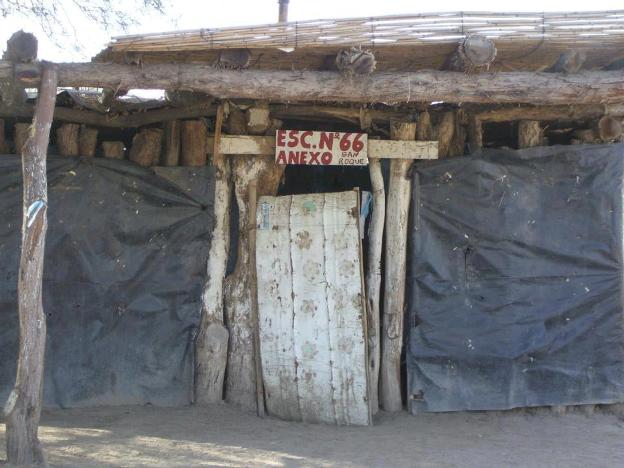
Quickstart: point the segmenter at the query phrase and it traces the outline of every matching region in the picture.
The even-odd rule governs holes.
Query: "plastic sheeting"
[[[200,314],[200,301],[212,228],[214,180],[211,168],[162,168],[146,169],[121,161],[87,158],[49,158],[48,163],[49,206],[43,289],[48,328],[44,392],[45,406],[68,407],[107,404],[143,404],[176,405],[188,403],[191,397],[193,341]],[[17,291],[21,220],[21,164],[18,157],[2,155],[0,159],[0,377],[0,404],[6,399],[14,383],[18,342]]]
[[[624,145],[543,147],[519,151],[492,150],[470,157],[419,164],[414,173],[408,317],[410,323],[407,350],[408,395],[412,412],[493,409],[546,405],[624,402],[624,337],[622,299],[622,192]]]

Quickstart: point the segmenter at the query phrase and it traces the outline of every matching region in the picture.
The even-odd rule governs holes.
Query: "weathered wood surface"
[[[258,279],[263,371],[269,414],[309,422],[368,425],[371,417],[368,399],[367,364],[365,333],[366,323],[360,262],[358,192],[334,193],[261,198],[257,212]]]
[[[543,133],[539,121],[523,120],[518,123],[518,147],[520,149],[533,147],[542,145]]]
[[[37,434],[42,404],[46,331],[46,319],[42,303],[42,284],[45,238],[47,227],[47,190],[46,157],[56,95],[57,77],[55,65],[45,63],[35,116],[31,129],[31,133],[22,151],[23,183],[23,212],[21,254],[18,281],[18,302],[20,342],[15,385],[4,407],[6,426],[7,460],[12,465],[30,466],[34,465],[47,466],[46,458]]]
[[[119,141],[103,141],[101,145],[102,147],[103,155],[105,158],[116,159],[124,159],[125,155],[125,147],[123,142]]]
[[[29,136],[31,124],[27,123],[16,123],[14,127],[14,149],[16,154],[21,154],[24,146]]]
[[[10,152],[10,148],[5,136],[5,124],[4,120],[0,119],[0,154],[5,154]]]
[[[94,157],[96,150],[97,146],[98,130],[96,129],[87,127],[83,125],[80,129],[79,136],[79,154],[82,156]]]
[[[58,128],[56,132],[56,143],[59,154],[63,156],[79,156],[79,132],[80,126],[77,124],[69,123],[65,123]]]
[[[146,128],[138,132],[133,138],[129,154],[129,160],[141,166],[146,167],[157,165],[159,162],[162,149],[162,140],[163,132],[161,129],[153,128]]]
[[[455,132],[456,123],[455,120],[455,114],[452,110],[447,112],[444,112],[440,121],[435,128],[435,134],[438,145],[438,158],[442,159],[448,156],[450,151]]]
[[[437,159],[438,155],[438,141],[406,141],[376,140],[368,139],[368,157],[380,159]],[[221,139],[220,150],[222,154],[231,155],[241,154],[260,155],[275,155],[275,137],[271,136],[229,135],[224,135]],[[212,149],[213,138],[208,136],[208,147]]]
[[[180,135],[181,145],[180,162],[182,166],[205,166],[207,158],[207,128],[206,123],[202,120],[191,120],[182,122]]]
[[[409,175],[412,160],[395,160],[390,161],[390,179],[389,177],[386,211],[386,223],[384,295],[381,369],[380,380],[380,400],[382,408],[387,411],[400,411],[402,407],[400,364],[403,336],[403,323],[406,275],[407,230],[411,183]],[[391,138],[399,140],[409,140],[416,138],[416,123],[392,122],[391,127]]]
[[[184,89],[206,93],[221,99],[242,98],[284,101],[377,102],[403,103],[440,101],[458,103],[539,103],[543,105],[566,104],[615,103],[624,99],[624,78],[620,71],[590,71],[579,73],[488,72],[470,76],[460,72],[435,71],[374,73],[359,80],[348,80],[338,72],[322,71],[291,71],[239,70],[217,69],[207,64],[145,64],[139,66],[104,63],[61,63],[59,67],[59,85],[71,87],[81,86],[132,89]],[[39,81],[39,64],[18,64],[2,61],[0,65],[0,81],[11,81],[15,79],[23,86],[36,86]]]
[[[483,122],[497,122],[521,120],[554,121],[553,120],[571,121],[575,120],[598,119],[607,114],[614,116],[624,116],[624,103],[616,103],[611,105],[595,104],[591,105],[546,105],[511,107],[503,107],[479,112],[475,115]]]
[[[483,125],[481,121],[477,116],[471,115],[468,122],[468,139],[470,147],[470,152],[475,152],[481,150],[483,146]]]
[[[215,172],[214,215],[215,219],[207,265],[207,276],[202,297],[202,314],[195,349],[195,369],[194,390],[195,402],[199,404],[217,403],[223,399],[225,374],[227,363],[229,333],[224,324],[224,284],[230,244],[230,212],[232,189],[230,178],[230,161],[223,157],[218,151],[224,116],[224,105],[220,104],[215,124],[214,152],[212,161]]]
[[[164,149],[161,162],[163,166],[178,166],[180,159],[180,146],[181,124],[180,120],[173,120],[164,123],[164,141],[165,139]]]
[[[368,252],[368,262],[366,276],[366,284],[368,340],[368,359],[370,392],[369,393],[370,405],[374,415],[379,409],[379,381],[381,354],[380,326],[381,320],[381,282],[382,278],[381,267],[383,248],[383,237],[385,217],[385,208],[386,200],[383,176],[380,161],[374,158],[369,160],[369,170],[373,200],[373,207],[369,227]]]

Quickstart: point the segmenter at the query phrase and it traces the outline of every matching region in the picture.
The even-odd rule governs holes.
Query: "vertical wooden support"
[[[539,121],[529,120],[522,120],[518,122],[518,148],[520,149],[532,147],[541,145],[543,136]]]
[[[386,216],[385,267],[383,322],[380,396],[382,408],[388,411],[400,411],[402,407],[400,364],[403,336],[403,324],[406,274],[407,230],[411,183],[409,173],[412,161],[403,159],[391,159],[390,164],[390,175],[387,200]],[[391,140],[414,140],[416,136],[416,123],[391,122]]]
[[[260,335],[258,300],[258,287],[256,263],[256,219],[257,197],[257,189],[256,180],[250,182],[249,187],[249,220],[250,234],[249,238],[250,270],[251,310],[251,318],[253,329],[253,346],[256,393],[256,401],[257,413],[259,417],[264,417],[265,413],[264,398],[264,391],[260,350]]]
[[[186,166],[202,166],[206,165],[207,157],[207,128],[206,123],[202,120],[194,120],[192,121],[183,121],[181,128],[181,165]]]
[[[451,110],[443,114],[441,119],[436,128],[436,138],[438,142],[438,158],[441,159],[448,157],[454,136],[455,132],[455,114]]]
[[[16,123],[14,127],[14,140],[15,154],[21,155],[24,146],[29,136],[30,130],[30,124],[24,123]]]
[[[368,260],[366,279],[366,294],[367,302],[366,306],[368,330],[368,342],[369,350],[368,354],[369,378],[369,397],[372,413],[376,414],[379,407],[379,379],[381,354],[380,331],[381,309],[380,305],[381,279],[381,264],[383,248],[383,238],[386,202],[384,183],[381,167],[380,160],[372,157],[369,161],[369,169],[373,199],[373,209],[369,229]]]
[[[146,128],[139,131],[133,138],[132,144],[129,155],[129,160],[132,161],[140,166],[147,167],[158,164],[160,160],[160,156],[162,148],[162,136],[163,132],[161,129],[153,128]]]
[[[180,146],[181,124],[180,120],[166,121],[164,125],[165,142],[165,146],[163,154],[162,163],[163,166],[178,166],[180,157]]]
[[[215,224],[213,230],[210,251],[207,266],[207,278],[202,297],[202,315],[195,350],[195,402],[199,404],[215,403],[223,400],[224,382],[227,360],[229,334],[224,325],[224,283],[230,245],[230,211],[231,201],[230,162],[219,152],[224,114],[224,104],[220,104],[216,116],[213,156],[213,164],[215,171],[215,185],[214,208]]]
[[[58,128],[56,134],[56,144],[60,155],[65,156],[79,156],[79,133],[80,125],[72,123],[65,123]]]
[[[123,142],[119,141],[103,141],[102,146],[103,155],[105,158],[116,159],[124,159],[125,153],[125,147]]]
[[[254,157],[240,155],[231,158],[233,182],[238,209],[238,254],[234,272],[225,280],[225,308],[227,323],[230,334],[230,343],[228,352],[226,388],[226,400],[240,407],[257,410],[256,375],[254,364],[254,329],[252,321],[252,294],[250,250],[250,220],[255,219],[250,212],[250,185],[255,181],[257,189],[257,197],[276,194],[285,167],[276,165],[272,156]],[[229,132],[235,134],[245,134],[247,126],[244,113],[236,108],[232,108],[229,117]]]
[[[79,153],[81,156],[94,157],[97,146],[98,129],[86,127],[84,124],[80,129],[79,138]]]
[[[469,117],[468,126],[469,140],[470,148],[470,152],[473,153],[482,149],[483,145],[483,126],[481,121],[476,115],[472,115]]]
[[[55,65],[43,62],[42,67],[42,78],[30,135],[22,151],[23,179],[23,215],[21,252],[18,283],[18,300],[20,339],[16,381],[5,407],[7,455],[9,464],[22,466],[47,465],[44,452],[38,437],[38,429],[42,404],[46,331],[46,320],[42,303],[42,284],[45,238],[47,227],[47,190],[46,157],[55,104],[57,83],[57,70]]]

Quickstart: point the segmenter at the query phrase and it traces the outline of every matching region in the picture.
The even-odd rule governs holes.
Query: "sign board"
[[[359,166],[368,164],[368,146],[367,133],[351,133],[316,131],[290,130],[277,130],[276,134],[275,153],[276,163],[281,164],[304,165],[336,165]]]

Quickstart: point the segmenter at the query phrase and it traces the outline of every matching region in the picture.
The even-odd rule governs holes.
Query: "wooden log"
[[[240,407],[257,410],[256,376],[254,361],[253,335],[254,331],[251,310],[251,270],[249,237],[250,233],[250,221],[255,218],[249,212],[249,188],[252,181],[257,183],[257,196],[276,194],[285,167],[274,164],[274,156],[262,156],[251,158],[246,155],[230,157],[234,188],[238,208],[239,232],[236,264],[234,272],[226,278],[224,300],[227,322],[230,334],[226,378],[226,400]],[[235,107],[231,106],[228,122],[229,131],[235,133],[243,133],[247,130],[243,112]]]
[[[123,142],[119,141],[103,141],[102,146],[103,155],[105,158],[116,159],[124,159],[125,155],[125,146]]]
[[[340,50],[335,60],[336,69],[343,75],[351,79],[358,77],[363,77],[372,73],[376,67],[376,61],[374,53],[368,50],[363,50],[359,47],[352,47],[352,48]]]
[[[4,120],[0,119],[0,154],[7,154],[10,152],[10,148],[5,135],[5,124]]]
[[[268,103],[262,102],[256,104],[248,109],[245,113],[248,131],[253,134],[263,134],[271,128],[272,124]]]
[[[278,22],[283,23],[288,21],[288,12],[289,0],[279,0],[278,2],[279,4]]]
[[[418,114],[417,121],[417,139],[420,140],[427,141],[432,139],[432,133],[431,118],[429,112],[425,111]]]
[[[183,121],[181,128],[181,166],[205,166],[207,159],[207,128],[206,123],[202,120],[195,120],[191,121]]]
[[[597,133],[600,139],[604,142],[610,142],[615,141],[621,138],[623,129],[621,121],[611,116],[606,115],[601,118],[597,123],[596,127]]]
[[[579,120],[598,119],[607,113],[612,117],[619,116],[624,116],[624,103],[606,106],[599,104],[594,105],[560,106],[524,106],[504,107],[478,112],[477,117],[483,122],[500,122],[522,120],[553,121],[572,121]]]
[[[401,381],[400,368],[403,333],[403,320],[405,296],[407,229],[411,182],[409,175],[411,160],[392,159],[390,163],[390,173],[386,212],[385,268],[382,347],[380,383],[380,399],[382,408],[387,411],[398,411],[402,409]],[[416,136],[416,123],[391,122],[391,138],[398,140],[414,140]]]
[[[220,99],[243,98],[280,101],[383,102],[403,103],[441,101],[449,103],[540,103],[544,105],[562,104],[566,105],[600,103],[606,104],[622,102],[624,94],[624,77],[620,71],[589,71],[574,74],[523,72],[489,72],[472,75],[456,72],[430,71],[406,72],[382,72],[374,73],[361,80],[345,80],[339,72],[315,71],[226,70],[215,68],[207,64],[145,64],[141,67],[121,64],[84,62],[59,64],[59,86],[108,87],[134,89],[160,89],[183,88],[206,93]],[[36,86],[39,81],[38,64],[14,64],[0,61],[0,81],[16,80],[24,86]]]
[[[379,408],[379,381],[381,358],[381,332],[380,328],[381,318],[381,267],[383,248],[383,238],[386,200],[383,176],[379,159],[373,158],[368,160],[373,200],[373,209],[369,226],[368,259],[367,269],[365,282],[367,303],[366,303],[368,334],[369,399],[372,413],[376,414]]]
[[[31,124],[23,123],[16,123],[14,127],[14,146],[15,154],[21,154],[23,148],[29,136]]]
[[[8,61],[18,63],[29,63],[35,61],[37,57],[38,46],[38,42],[35,36],[31,33],[27,33],[21,30],[12,34],[8,40],[6,49],[1,59]]]
[[[496,57],[497,51],[493,41],[482,35],[474,34],[463,39],[459,44],[456,50],[446,60],[442,68],[444,70],[460,72],[471,73],[487,70]]]
[[[230,178],[230,161],[219,152],[225,105],[221,104],[218,109],[215,127],[214,147],[212,163],[215,169],[214,224],[207,266],[207,277],[202,296],[202,315],[195,348],[195,403],[200,404],[217,403],[223,399],[225,374],[227,363],[229,333],[224,324],[224,283],[230,245],[230,209],[232,192]]]
[[[80,126],[79,139],[79,154],[82,156],[94,157],[96,150],[97,146],[98,130],[93,128],[86,127],[85,125]]]
[[[561,53],[556,62],[550,67],[545,70],[545,72],[552,73],[576,73],[580,71],[585,63],[587,57],[584,51],[573,50]]]
[[[42,404],[46,331],[46,318],[42,303],[42,283],[45,239],[47,227],[47,189],[46,158],[57,90],[57,75],[55,65],[45,63],[43,67],[43,76],[40,87],[36,111],[32,126],[32,132],[22,151],[23,177],[23,205],[22,238],[18,281],[19,349],[16,382],[4,408],[6,427],[7,460],[10,465],[27,466],[47,466],[46,458],[38,436],[38,429]]]
[[[164,123],[165,145],[162,160],[162,166],[178,166],[180,159],[181,128],[181,122],[178,120],[173,120]]]
[[[455,113],[451,111],[443,113],[442,117],[435,129],[436,138],[438,142],[438,158],[441,159],[448,156],[455,132]]]
[[[162,136],[163,132],[161,129],[153,128],[147,128],[138,132],[133,138],[129,154],[129,160],[141,166],[146,167],[157,165],[160,160],[160,156],[162,148]]]
[[[79,156],[79,132],[80,128],[79,124],[67,123],[59,127],[56,132],[56,143],[59,154],[63,156]]]
[[[481,150],[483,146],[483,127],[482,123],[476,115],[470,115],[468,122],[468,135],[471,153]]]
[[[533,147],[541,145],[543,137],[543,131],[540,125],[539,121],[527,120],[523,120],[518,123],[518,148],[520,149]]]

